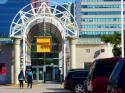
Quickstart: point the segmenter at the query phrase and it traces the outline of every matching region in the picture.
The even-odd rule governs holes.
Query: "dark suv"
[[[116,65],[111,75],[108,83],[107,92],[110,93],[125,93],[125,59],[123,59],[119,60],[119,61]]]
[[[87,84],[85,84],[87,88],[87,92],[98,93],[106,93],[107,91],[107,85],[110,75],[114,68],[116,64],[121,58],[117,57],[113,57],[111,58],[107,58],[95,60],[91,68],[90,67],[90,72],[87,79],[85,83]]]
[[[86,79],[88,74],[88,70],[82,69],[73,69],[69,70],[67,75],[64,81],[64,88],[67,89],[71,90],[77,93],[84,93],[85,92],[84,87],[84,82]]]

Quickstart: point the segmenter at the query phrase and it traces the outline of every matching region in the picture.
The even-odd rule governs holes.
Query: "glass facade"
[[[82,22],[120,22],[122,20],[119,18],[81,18]],[[125,22],[125,19],[124,20]]]
[[[121,29],[121,3],[120,5],[121,0],[76,0],[76,20],[77,20],[80,31],[80,36],[93,35],[91,36],[95,35],[95,36],[99,35],[108,34],[112,34],[117,31],[120,31]],[[124,10],[123,14],[125,15],[125,10]],[[124,3],[124,7],[125,9],[125,4]],[[125,17],[124,20],[125,22]],[[125,25],[124,26],[125,28]]]
[[[59,68],[59,52],[60,52],[59,50],[61,46],[60,47],[60,43],[58,39],[55,35],[50,32],[38,32],[40,33],[36,33],[38,34],[34,36],[32,40],[31,51],[31,63],[33,70],[32,68],[33,73],[34,81],[39,82],[54,81],[59,81],[60,79],[60,74],[58,74]],[[52,51],[50,52],[37,52],[37,37],[41,37],[42,36],[47,36],[52,37]]]
[[[108,4],[110,5],[81,5],[81,8],[120,8],[121,5],[120,4],[118,5],[116,4],[112,5]],[[124,7],[125,7],[125,6],[124,5]]]
[[[80,36],[78,36],[82,38],[83,37],[94,37],[99,36],[100,38],[100,36],[105,34],[106,35],[111,35],[115,33],[116,32],[110,31],[87,31],[89,32],[82,31],[84,32],[80,32]]]
[[[121,28],[121,25],[119,24],[94,24],[90,25],[82,25],[81,28]]]
[[[119,11],[96,11],[90,12],[91,11],[87,12],[81,12],[81,15],[120,15],[122,13]]]
[[[52,65],[57,65],[58,67],[59,63],[59,40],[50,33],[49,32],[43,33],[45,32],[41,32],[39,33],[34,37],[33,37],[31,49],[31,62],[32,66],[36,66],[41,65],[39,66],[49,65],[54,64]],[[48,53],[38,53],[37,50],[36,42],[36,38],[40,36],[45,36],[43,35],[48,36],[52,36],[52,52]]]

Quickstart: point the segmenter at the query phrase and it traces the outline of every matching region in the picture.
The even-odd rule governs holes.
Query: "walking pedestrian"
[[[23,71],[20,71],[19,75],[18,76],[19,84],[20,90],[22,88],[23,90],[23,82],[25,79]]]
[[[31,69],[29,72],[28,70],[27,77],[27,88],[31,88],[30,89],[32,88],[32,84],[33,76]]]

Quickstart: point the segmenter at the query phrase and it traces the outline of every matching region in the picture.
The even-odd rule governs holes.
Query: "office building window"
[[[90,53],[90,49],[86,49],[86,53]]]
[[[107,5],[81,5],[81,8],[120,8],[120,4],[116,4],[112,5],[114,4],[110,5],[109,4]]]
[[[120,22],[122,20],[119,18],[81,18],[82,22]],[[124,20],[125,20],[125,19],[124,18]]]
[[[119,11],[96,11],[92,12],[81,12],[82,15],[120,15],[121,12]]]
[[[101,52],[105,52],[105,49],[101,49]]]

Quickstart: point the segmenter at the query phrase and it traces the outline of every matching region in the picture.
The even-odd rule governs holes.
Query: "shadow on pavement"
[[[44,93],[74,93],[72,92],[41,92]]]
[[[19,88],[11,88],[7,87],[9,88],[5,87],[7,88],[0,88],[0,90],[3,89],[21,89]]]
[[[62,88],[47,88],[47,90],[53,90],[55,92],[41,92],[44,93],[74,93],[70,91]]]
[[[47,90],[64,90],[66,89],[60,88],[47,88]]]
[[[21,88],[13,87],[3,87],[1,88],[0,89],[1,90],[5,89],[3,90],[7,89],[11,89],[14,90],[12,89],[16,90],[14,89],[19,90],[24,90],[28,88],[19,89]]]

